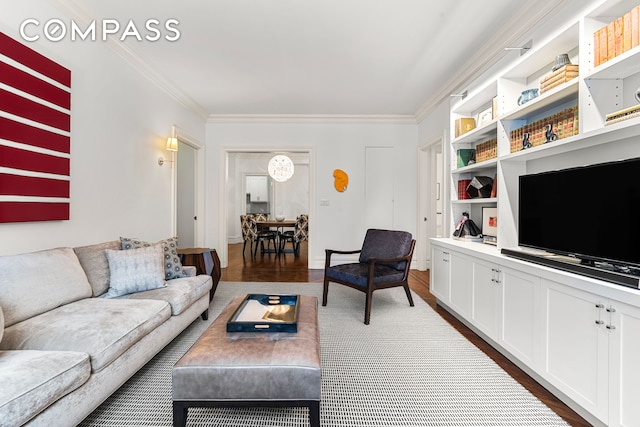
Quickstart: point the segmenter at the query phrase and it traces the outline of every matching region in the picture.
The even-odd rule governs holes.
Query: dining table
[[[273,251],[278,254],[280,253],[280,234],[284,228],[290,228],[294,227],[296,223],[296,219],[288,220],[286,219],[281,221],[277,220],[256,221],[257,228],[275,228],[277,232],[276,243],[276,249]]]

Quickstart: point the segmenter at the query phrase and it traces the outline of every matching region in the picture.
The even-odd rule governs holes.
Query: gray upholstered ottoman
[[[174,367],[172,375],[173,385],[172,389],[174,426],[185,426],[189,407],[276,406],[308,406],[311,427],[320,427],[321,368],[318,325],[317,320],[317,297],[299,296],[298,333],[226,333],[226,324],[245,296],[239,296],[234,299]]]

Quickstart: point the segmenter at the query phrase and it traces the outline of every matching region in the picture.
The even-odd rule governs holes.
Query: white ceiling
[[[284,0],[57,0],[67,13],[78,19],[117,19],[123,26],[132,18],[144,36],[144,22],[151,17],[164,21],[171,18],[179,20],[180,39],[176,41],[139,42],[130,37],[119,48],[152,77],[185,103],[206,116],[231,115],[336,115],[417,116],[448,97],[450,93],[505,55],[504,47],[516,42],[564,1],[554,0]]]

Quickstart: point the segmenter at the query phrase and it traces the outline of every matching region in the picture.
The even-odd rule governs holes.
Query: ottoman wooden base
[[[285,407],[304,406],[308,408],[311,427],[320,427],[321,372],[319,336],[317,321],[317,297],[300,296],[298,312],[298,333],[226,333],[226,324],[244,298],[240,296],[235,298],[181,359],[175,365],[172,374],[173,385],[172,389],[174,426],[185,426],[189,407]]]
[[[320,427],[320,401],[276,401],[262,402],[240,401],[173,401],[173,426],[186,427],[187,413],[189,407],[281,407],[309,407],[309,418],[311,427]]]

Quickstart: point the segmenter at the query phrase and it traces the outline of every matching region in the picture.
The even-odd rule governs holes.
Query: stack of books
[[[616,123],[630,119],[640,117],[640,104],[628,108],[611,113],[606,115],[605,124],[608,125]]]
[[[546,128],[548,124],[552,125],[553,132],[557,135],[557,140],[578,134],[579,128],[578,104],[552,115],[528,124],[510,132],[510,153],[518,152],[523,149],[523,140],[525,133],[529,133],[529,142],[534,146],[542,145],[547,142],[546,133]]]
[[[621,17],[614,20],[594,32],[594,67],[598,66],[639,45],[640,45],[640,6],[636,6]]]
[[[576,64],[568,64],[542,78],[540,82],[540,94],[544,93],[549,90],[564,83],[577,77],[579,73],[579,66]]]
[[[478,163],[492,159],[497,157],[497,139],[493,139],[481,143],[476,145],[475,152],[476,163]]]

